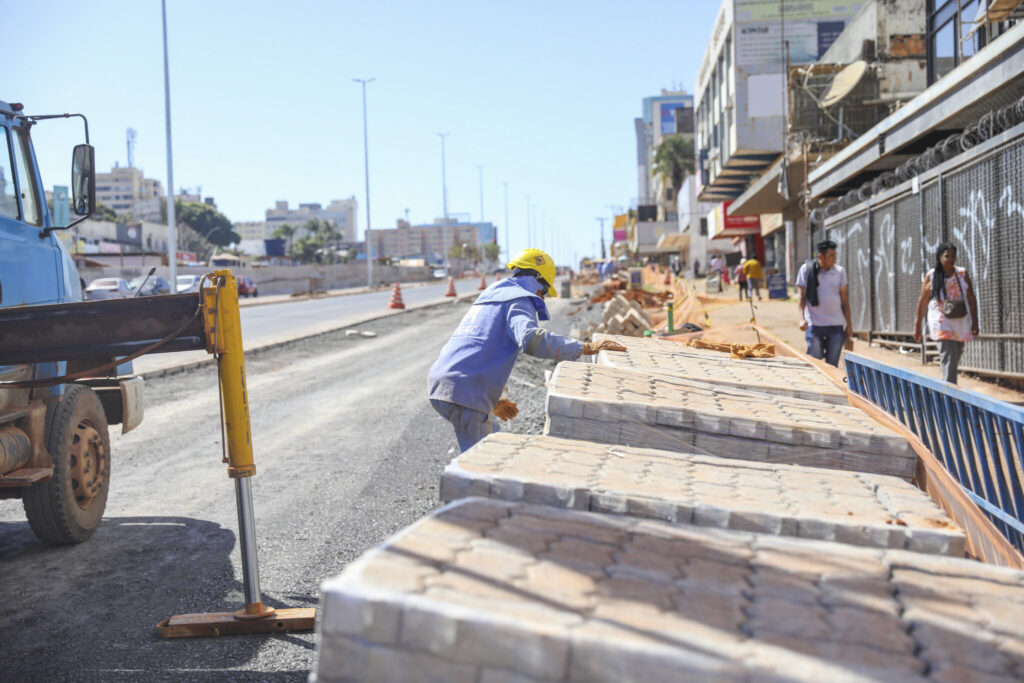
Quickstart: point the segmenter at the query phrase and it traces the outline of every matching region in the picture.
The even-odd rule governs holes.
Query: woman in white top
[[[950,243],[943,243],[937,248],[935,268],[926,274],[917,306],[914,339],[919,343],[922,339],[922,322],[926,312],[931,338],[939,343],[941,369],[943,380],[956,384],[958,365],[965,343],[979,334],[977,302],[970,278],[965,269],[955,265],[956,247]]]

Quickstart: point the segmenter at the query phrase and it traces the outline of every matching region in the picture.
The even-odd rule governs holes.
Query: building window
[[[707,236],[708,232],[708,223],[706,217],[700,217],[700,223],[699,234],[702,236]]]
[[[984,23],[984,6],[977,0],[927,0],[928,56],[928,84],[934,83],[961,63],[975,54],[986,43],[990,26]]]

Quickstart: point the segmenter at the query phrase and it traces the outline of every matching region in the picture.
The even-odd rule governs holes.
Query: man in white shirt
[[[837,366],[844,344],[853,334],[848,294],[848,282],[846,270],[836,264],[836,243],[826,239],[817,245],[817,261],[803,264],[798,274],[796,284],[799,293],[800,329],[804,331],[808,347],[807,354],[818,359],[823,359],[832,366]]]

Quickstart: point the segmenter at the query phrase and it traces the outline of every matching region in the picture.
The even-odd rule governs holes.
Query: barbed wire
[[[1024,122],[1024,95],[1016,101],[998,109],[991,110],[961,132],[952,134],[935,144],[919,155],[908,160],[893,170],[884,172],[873,179],[864,183],[857,189],[851,190],[838,199],[813,209],[808,216],[812,225],[820,227],[829,218],[866,201],[872,197],[892,188],[917,176]]]

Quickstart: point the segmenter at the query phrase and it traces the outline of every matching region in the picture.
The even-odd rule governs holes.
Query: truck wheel
[[[107,499],[110,470],[110,447],[106,418],[99,398],[91,388],[80,385],[70,385],[50,415],[46,446],[53,460],[54,474],[49,481],[33,485],[23,492],[23,502],[29,523],[36,536],[45,541],[58,544],[73,544],[88,540],[100,523]]]

